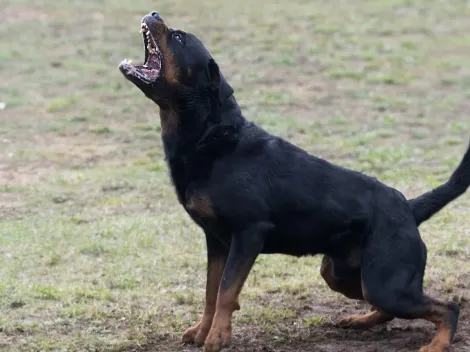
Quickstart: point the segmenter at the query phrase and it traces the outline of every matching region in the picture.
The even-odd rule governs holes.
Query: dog
[[[239,296],[243,285],[258,255],[276,253],[298,256],[324,254],[320,273],[331,289],[353,299],[366,300],[374,309],[368,314],[343,318],[339,324],[359,328],[368,328],[395,318],[428,320],[436,325],[437,331],[431,343],[420,348],[420,352],[443,352],[449,348],[457,327],[459,312],[458,304],[435,299],[423,293],[423,278],[427,257],[426,247],[420,236],[418,226],[466,191],[470,184],[470,144],[460,164],[447,182],[433,190],[409,201],[398,191],[362,173],[344,168],[312,155],[281,138],[270,134],[243,116],[232,89],[203,43],[193,34],[168,27],[157,11],[145,16],[141,23],[146,60],[142,66],[134,66],[125,59],[119,66],[120,72],[159,107],[164,152],[178,200],[192,219],[205,232],[208,261],[205,306],[200,323],[184,332],[182,342],[203,345],[206,352],[217,352],[231,339],[233,311],[240,309]]]

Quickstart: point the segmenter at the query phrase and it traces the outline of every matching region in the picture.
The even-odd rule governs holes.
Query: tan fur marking
[[[427,320],[433,322],[436,326],[437,330],[435,335],[431,343],[431,344],[424,346],[420,348],[419,352],[445,352],[449,351],[450,346],[451,342],[452,332],[452,328],[443,320],[442,316],[438,315],[432,315],[424,318]]]
[[[217,299],[216,312],[214,316],[211,328],[204,345],[204,350],[208,352],[218,352],[222,346],[230,340],[232,333],[232,316],[234,311],[240,309],[238,298],[244,282],[246,280],[242,277],[236,280],[229,289],[219,290],[218,298]]]
[[[163,55],[163,76],[166,81],[171,84],[175,84],[179,83],[179,74],[178,65],[173,54],[167,50]]]
[[[212,203],[207,195],[202,193],[198,193],[189,197],[188,202],[187,200],[186,206],[187,210],[192,213],[204,218],[212,218],[216,216],[213,209]]]
[[[163,57],[162,70],[162,77],[169,83],[174,84],[179,83],[179,77],[178,64],[176,59],[172,53],[168,48],[168,44],[167,37],[169,29],[162,21],[158,21],[154,28],[156,34],[158,38],[158,45]]]
[[[226,258],[222,257],[214,259],[208,263],[207,279],[206,286],[206,298],[204,311],[200,321],[197,325],[191,328],[187,329],[183,335],[182,340],[183,343],[196,343],[196,345],[202,345],[204,342],[211,328],[216,308],[218,290],[221,277],[225,266]]]
[[[382,324],[393,319],[391,316],[378,310],[376,310],[369,313],[362,315],[354,315],[348,316],[342,319],[339,323],[339,325],[350,327],[358,329],[368,329],[380,324]]]

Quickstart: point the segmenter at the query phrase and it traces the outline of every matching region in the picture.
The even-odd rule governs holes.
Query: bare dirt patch
[[[429,343],[433,337],[434,331],[432,324],[415,321],[396,320],[386,325],[363,331],[342,328],[335,326],[334,322],[344,315],[366,313],[370,307],[364,304],[357,304],[333,302],[324,302],[317,306],[308,306],[300,315],[304,317],[320,315],[328,321],[309,328],[299,325],[299,321],[286,321],[279,325],[277,331],[267,333],[254,326],[234,326],[235,331],[232,342],[223,351],[244,352],[258,351],[275,352],[309,351],[330,352],[347,352],[355,350],[367,352],[376,352],[380,351],[401,352],[417,351],[420,347]],[[200,348],[181,344],[178,336],[162,335],[152,339],[146,344],[139,346],[129,346],[123,349],[118,349],[119,352],[138,351],[152,351],[185,352],[200,351]],[[462,308],[459,330],[456,335],[452,351],[461,352],[467,351],[470,347],[470,337],[469,328],[470,310],[467,303]]]

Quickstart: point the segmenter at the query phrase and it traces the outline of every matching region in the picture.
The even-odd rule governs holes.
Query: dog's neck
[[[217,128],[221,127],[226,128],[231,131],[236,131],[247,122],[246,121],[234,96],[233,95],[221,103],[217,110],[217,116],[213,116],[207,111],[186,106],[177,108],[170,108],[160,109],[160,115],[162,130],[162,137],[165,154],[167,161],[186,158],[196,150],[200,141]]]

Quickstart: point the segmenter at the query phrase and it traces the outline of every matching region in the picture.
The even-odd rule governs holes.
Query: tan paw
[[[205,341],[204,346],[204,352],[219,352],[226,343],[230,340],[231,336],[231,325],[229,321],[228,324],[213,324],[213,325]]]
[[[356,329],[369,329],[377,325],[386,323],[394,318],[389,315],[378,310],[374,310],[366,314],[360,315],[353,315],[342,318],[338,324],[338,325],[344,327],[348,327]]]
[[[451,351],[451,349],[450,345],[446,344],[441,344],[431,343],[431,344],[424,346],[420,348],[419,352],[447,352]]]
[[[375,326],[375,321],[371,321],[368,317],[367,315],[351,315],[345,317],[341,319],[338,323],[339,326],[344,327],[356,329],[368,329],[374,326]]]
[[[182,337],[182,342],[187,344],[196,342],[195,341],[195,339],[198,333],[200,328],[200,324],[197,324],[196,326],[189,328],[185,331]]]
[[[201,323],[199,323],[195,326],[187,329],[184,333],[182,337],[182,342],[186,344],[195,344],[198,346],[202,346],[204,343],[207,336],[209,332],[209,328],[205,329],[201,327]]]

